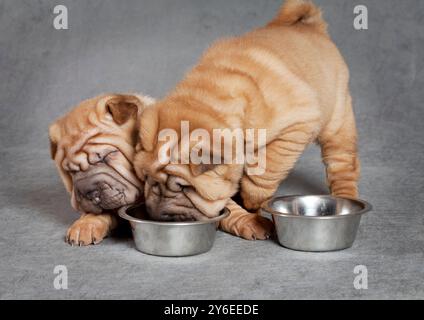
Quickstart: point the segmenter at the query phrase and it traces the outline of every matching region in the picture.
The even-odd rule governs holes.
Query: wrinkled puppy
[[[68,229],[66,239],[70,244],[83,245],[95,244],[101,241],[117,224],[116,209],[135,202],[143,195],[143,185],[137,178],[133,169],[132,162],[137,136],[139,117],[143,110],[154,101],[148,96],[136,95],[105,94],[82,102],[67,114],[53,123],[49,129],[49,133],[51,145],[51,155],[55,162],[58,170],[67,190],[71,195],[71,203],[74,209],[81,213],[81,217]]]
[[[167,97],[145,110],[141,118],[140,141],[134,161],[134,166],[138,176],[145,182],[145,195],[147,209],[154,218],[165,220],[207,219],[217,216],[224,206],[229,207],[233,213],[221,223],[221,229],[248,239],[265,239],[273,227],[269,221],[257,214],[248,213],[245,209],[252,211],[258,210],[263,202],[271,197],[292,168],[307,145],[314,141],[320,144],[328,182],[332,195],[356,197],[359,172],[356,131],[348,84],[349,73],[346,64],[328,34],[319,9],[310,2],[298,0],[287,0],[271,23],[242,36],[224,39],[211,46],[196,65]],[[159,138],[164,129],[174,129],[182,142],[182,121],[188,121],[190,134],[201,127],[211,133],[216,128],[243,129],[266,129],[266,141],[255,144],[256,152],[266,148],[265,172],[255,175],[248,174],[249,168],[256,164],[223,163],[217,164],[176,161],[169,163],[160,159],[172,155],[178,157],[179,143],[171,144],[169,154],[165,156],[161,150],[168,142]],[[215,146],[211,140],[204,149],[196,143],[190,143],[188,148],[196,153],[200,151],[214,159],[221,151],[222,145]],[[244,209],[230,199],[240,190]]]

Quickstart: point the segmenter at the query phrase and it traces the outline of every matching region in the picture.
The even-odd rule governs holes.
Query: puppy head
[[[156,220],[184,221],[189,220],[204,220],[218,216],[229,200],[237,191],[244,167],[238,164],[213,164],[214,148],[207,150],[209,161],[184,161],[181,149],[187,147],[190,152],[197,152],[196,144],[191,142],[184,147],[184,134],[182,128],[182,121],[189,120],[189,133],[201,128],[210,132],[214,128],[227,127],[217,115],[202,115],[202,119],[188,107],[182,108],[172,106],[172,102],[167,101],[165,109],[163,103],[159,103],[145,110],[141,116],[139,133],[140,137],[134,160],[134,167],[138,177],[145,183],[144,190],[147,211],[151,217]],[[174,139],[163,139],[169,132],[175,132]],[[165,159],[173,154],[173,161],[169,162]]]
[[[137,133],[139,115],[154,100],[146,96],[134,95],[108,94],[85,100],[63,117],[54,122],[49,129],[51,155],[55,162],[66,188],[71,194],[71,203],[76,210],[83,212],[95,213],[118,208],[124,205],[134,203],[142,194],[142,184],[135,175],[132,164]]]

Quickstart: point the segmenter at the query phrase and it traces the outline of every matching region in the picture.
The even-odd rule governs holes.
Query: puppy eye
[[[202,174],[206,172],[214,169],[217,165],[215,164],[194,164],[190,163],[189,168],[190,166],[191,173],[195,176],[201,175]]]

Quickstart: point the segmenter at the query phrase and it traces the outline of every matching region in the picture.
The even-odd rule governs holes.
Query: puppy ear
[[[120,95],[108,100],[105,104],[106,111],[111,115],[113,119],[118,125],[122,125],[132,118],[136,118],[139,108],[143,109],[144,106],[137,98],[129,96],[122,96]]]
[[[60,128],[58,123],[56,122],[49,126],[49,133],[50,147],[51,157],[54,161],[57,151],[57,146],[58,142],[60,139]]]
[[[142,149],[149,152],[153,151],[154,148],[157,142],[157,139],[159,127],[159,117],[157,108],[152,107],[144,110],[141,116],[140,121],[140,126],[139,130],[140,138],[140,142]]]
[[[155,101],[154,99],[146,95],[138,94],[112,94],[99,102],[101,105],[104,104],[105,111],[107,112],[118,125],[122,125],[131,119],[136,119],[138,114],[139,116],[147,106],[154,103]]]

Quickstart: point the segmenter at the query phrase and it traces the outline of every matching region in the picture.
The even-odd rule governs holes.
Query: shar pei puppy
[[[244,35],[221,40],[211,46],[203,55],[198,63],[166,97],[144,111],[140,126],[140,140],[134,160],[134,167],[139,178],[145,182],[145,199],[148,212],[153,218],[164,220],[200,220],[216,217],[225,205],[231,209],[231,214],[220,223],[223,230],[247,239],[264,239],[271,233],[272,223],[256,213],[262,203],[273,196],[280,183],[284,180],[307,145],[313,142],[320,144],[329,187],[334,196],[356,197],[359,172],[359,163],[357,149],[357,136],[348,85],[349,71],[341,55],[327,33],[327,26],[318,8],[309,1],[287,0],[275,18],[266,25]],[[223,128],[233,130],[266,129],[266,139],[253,140],[254,151],[258,153],[266,150],[262,173],[249,174],[249,169],[258,164],[250,162],[222,161],[222,150],[229,142],[217,143],[205,140],[213,137],[212,130]],[[232,198],[239,190],[242,208]],[[188,148],[190,159],[182,159],[183,148]],[[174,131],[177,139],[166,138],[165,132]],[[199,155],[203,161],[192,161],[192,154]],[[198,135],[199,129],[206,130],[210,135]],[[189,140],[182,129],[188,125]],[[243,143],[248,143],[245,134]]]
[[[91,99],[85,100],[67,114],[53,123],[49,128],[49,134],[51,146],[51,155],[54,160],[62,180],[71,197],[71,203],[74,209],[81,213],[81,217],[73,223],[67,232],[66,241],[72,245],[86,245],[99,243],[117,224],[116,209],[135,202],[143,197],[143,186],[135,174],[132,163],[137,136],[139,117],[145,107],[152,103],[153,99],[146,96],[136,95],[106,94]]]

